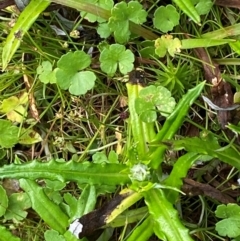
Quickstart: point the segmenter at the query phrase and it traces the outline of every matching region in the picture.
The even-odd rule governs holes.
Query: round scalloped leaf
[[[74,75],[71,80],[71,84],[69,88],[69,92],[74,95],[82,95],[86,93],[89,90],[93,88],[95,83],[96,77],[94,73],[90,71],[83,71]]]
[[[151,123],[155,121],[156,121],[157,117],[156,110],[155,112],[155,107],[151,100],[145,100],[148,98],[144,98],[138,97],[140,98],[136,98],[135,103],[135,108],[137,113],[142,121],[146,123]],[[140,93],[144,90],[143,88]]]
[[[77,51],[73,52],[70,52],[62,56],[61,57],[57,63],[57,67],[63,70],[64,71],[71,73],[74,73],[80,70],[82,70],[86,68],[90,65],[91,61],[91,59],[89,55],[82,51]]]
[[[130,35],[129,26],[129,20],[137,24],[141,24],[146,21],[147,13],[142,7],[142,6],[139,2],[135,1],[130,1],[128,4],[122,1],[120,3],[114,4],[116,5],[112,8],[111,15],[112,15],[109,19],[109,27],[114,33],[114,37],[116,41],[120,43],[124,43],[128,41]]]
[[[101,52],[100,57],[100,62],[101,62],[100,66],[103,72],[107,73],[110,77],[114,75],[116,71],[118,66],[121,73],[125,75],[133,69],[134,56],[132,52],[131,51],[127,49],[126,51],[125,46],[118,44],[113,44],[107,48],[106,48]]]
[[[154,22],[154,27],[160,30],[165,33],[169,31],[172,31],[174,26],[178,25],[179,23],[180,16],[176,9],[173,5],[167,5],[166,7],[164,6],[159,7],[155,12],[154,15],[153,24]]]

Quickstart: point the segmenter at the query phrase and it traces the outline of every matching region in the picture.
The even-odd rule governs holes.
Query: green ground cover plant
[[[232,94],[239,91],[238,75],[239,35],[239,18],[236,8],[221,7],[221,1],[184,0],[164,1],[139,1],[29,0],[20,10],[13,6],[1,9],[0,21],[1,35],[0,114],[0,240],[60,240],[64,241],[85,240],[120,240],[133,241],[162,240],[166,241],[209,240],[239,240],[239,183],[238,178],[240,166],[239,157],[239,117],[237,99]]]

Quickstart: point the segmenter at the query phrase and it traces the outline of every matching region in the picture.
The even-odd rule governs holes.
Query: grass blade
[[[50,3],[50,1],[46,0],[32,0],[20,15],[18,19],[7,38],[3,48],[2,59],[2,70],[5,70],[12,57],[18,48],[25,33],[26,33],[37,18],[41,12],[42,12],[47,8]]]

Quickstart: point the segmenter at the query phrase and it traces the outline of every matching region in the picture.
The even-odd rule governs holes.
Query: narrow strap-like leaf
[[[122,185],[130,182],[130,178],[129,178],[127,173],[123,173],[123,170],[127,169],[127,166],[122,164],[98,164],[86,162],[82,163],[79,163],[72,161],[60,163],[53,160],[49,162],[42,163],[35,161],[23,164],[16,164],[6,165],[0,168],[0,179],[5,178],[26,178],[34,180],[41,178],[45,179],[44,178],[52,180],[58,180],[63,182],[70,181],[75,181],[80,183],[104,185]]]
[[[47,8],[50,3],[50,1],[46,0],[31,0],[30,2],[20,15],[18,19],[7,38],[3,48],[2,59],[2,67],[3,71],[6,68],[12,57],[18,48],[22,40],[23,35],[26,33],[37,18],[41,12],[42,12]]]
[[[179,220],[178,212],[174,209],[172,204],[168,201],[164,195],[163,191],[159,189],[152,189],[144,193],[145,201],[149,209],[149,212],[155,222],[153,228],[156,235],[162,240],[163,236],[165,239],[163,240],[174,241],[192,241],[194,240],[190,237],[188,229],[184,227],[180,219]]]
[[[200,24],[200,17],[191,0],[173,0],[174,3],[175,1],[175,3],[186,15],[192,19],[195,23]]]

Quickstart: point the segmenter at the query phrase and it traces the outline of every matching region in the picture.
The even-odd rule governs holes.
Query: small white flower
[[[132,173],[129,176],[132,180],[143,181],[148,177],[149,173],[148,167],[146,165],[142,164],[137,164],[133,166],[130,171]]]

